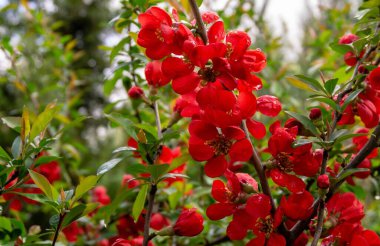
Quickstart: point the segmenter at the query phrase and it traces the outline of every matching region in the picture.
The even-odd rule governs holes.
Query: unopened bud
[[[128,96],[131,98],[136,99],[140,98],[144,93],[144,92],[141,88],[137,86],[134,86],[130,88],[128,92]]]
[[[324,175],[320,175],[317,180],[317,186],[322,189],[326,189],[329,188],[330,184],[328,175],[326,174],[322,174]]]
[[[316,120],[320,118],[322,113],[320,109],[318,108],[314,108],[310,110],[309,117],[312,120]]]

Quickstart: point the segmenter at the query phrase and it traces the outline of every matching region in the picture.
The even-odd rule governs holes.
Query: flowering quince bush
[[[53,155],[54,143],[65,130],[51,131],[53,118],[58,118],[63,105],[51,102],[38,114],[25,106],[20,117],[3,117],[2,121],[17,134],[12,146],[0,148],[0,200],[5,212],[0,217],[0,242],[17,245],[59,244],[112,246],[157,245],[245,245],[255,246],[308,245],[380,246],[379,232],[365,227],[363,219],[367,214],[361,197],[357,195],[360,185],[379,174],[380,118],[379,11],[378,0],[366,1],[360,7],[364,14],[359,17],[354,33],[346,33],[330,46],[345,64],[345,78],[328,78],[321,72],[320,80],[300,74],[287,78],[291,84],[306,91],[311,105],[307,113],[299,108],[292,108],[279,98],[266,92],[270,80],[263,81],[262,74],[270,61],[265,51],[256,48],[250,34],[241,30],[229,30],[217,13],[199,10],[199,1],[190,0],[175,4],[171,11],[155,5],[153,1],[124,3],[125,12],[113,21],[117,30],[127,29],[128,33],[110,52],[110,59],[119,62],[111,78],[104,83],[105,91],[110,93],[118,79],[122,79],[130,101],[126,112],[115,108],[104,110],[112,127],[120,126],[129,137],[123,145],[113,151],[113,158],[99,166],[96,173],[82,176],[76,184],[65,184],[59,157]],[[29,205],[44,208],[50,215],[49,224],[43,232],[40,226],[22,223],[30,218],[22,212]],[[112,190],[100,184],[101,178],[113,180]],[[121,180],[116,180],[115,170],[124,165],[125,169]],[[116,60],[127,52],[129,60]]]

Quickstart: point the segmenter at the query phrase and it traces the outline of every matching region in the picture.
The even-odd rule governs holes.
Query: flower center
[[[232,141],[224,136],[223,135],[219,135],[217,138],[207,141],[206,144],[210,146],[214,149],[215,155],[227,155],[232,145]]]
[[[160,29],[156,29],[155,32],[155,34],[158,40],[161,40],[159,41],[164,42],[164,37],[163,39],[162,31]]]
[[[293,166],[292,162],[291,162],[289,157],[290,157],[288,153],[280,152],[276,157],[276,163],[279,169],[284,172],[291,172],[293,170]]]
[[[265,235],[267,239],[269,238],[271,233],[272,233],[274,229],[273,224],[273,220],[270,215],[269,215],[264,218],[258,218],[256,222],[256,227],[259,228],[259,231],[265,234]]]
[[[206,68],[199,70],[199,73],[202,78],[202,80],[206,81],[207,82],[215,82],[216,80],[217,75],[219,75],[211,68],[213,67],[206,67]]]

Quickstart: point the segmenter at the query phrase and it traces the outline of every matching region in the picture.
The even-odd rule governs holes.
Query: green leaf
[[[367,133],[358,133],[354,134],[348,134],[339,136],[335,139],[335,143],[338,143],[348,139],[350,139],[354,137],[356,137],[368,135]]]
[[[130,151],[136,151],[136,148],[128,146],[124,146],[120,147],[116,149],[112,152],[113,154],[121,152]]]
[[[285,113],[286,113],[292,117],[296,119],[307,129],[316,136],[318,137],[320,134],[317,128],[316,128],[311,120],[305,116],[294,112],[285,111]]]
[[[126,36],[128,37],[124,38],[115,46],[114,47],[111,52],[110,57],[110,62],[112,63],[113,60],[119,53],[124,47],[126,44],[130,42],[131,38],[130,36]]]
[[[50,200],[55,201],[56,201],[58,197],[58,193],[55,189],[49,182],[46,177],[32,170],[28,170],[30,175],[34,182],[43,192]]]
[[[10,128],[14,130],[19,133],[20,133],[21,129],[21,121],[22,121],[21,117],[2,117],[2,122]]]
[[[331,49],[337,52],[338,53],[343,54],[343,55],[350,51],[353,51],[353,49],[351,45],[345,44],[331,43],[333,44],[330,44]]]
[[[339,105],[333,100],[329,98],[321,96],[318,96],[310,98],[307,100],[313,100],[317,101],[322,102],[328,105],[335,110],[339,112],[341,111],[339,110],[341,110]]]
[[[84,179],[80,181],[79,185],[77,186],[75,190],[75,194],[72,200],[73,200],[72,204],[73,203],[78,200],[87,192],[93,188],[97,183],[100,177],[92,175],[92,176],[85,177]]]
[[[7,152],[0,146],[0,159],[3,159],[5,161],[10,161],[11,159],[11,158]]]
[[[310,86],[310,87],[316,91],[321,92],[327,93],[326,92],[323,86],[316,80],[312,78],[302,75],[294,75],[303,82]]]
[[[191,159],[191,156],[188,154],[182,154],[182,155],[174,159],[170,165],[170,169],[169,167],[168,172],[169,172],[175,169],[183,164],[190,159]]]
[[[113,168],[122,161],[122,158],[117,158],[110,160],[103,164],[98,168],[97,173],[98,176],[103,174],[107,172]]]
[[[370,170],[367,168],[354,168],[352,169],[348,169],[346,170],[339,176],[337,181],[339,182],[340,181],[356,173],[363,172],[367,172]]]
[[[67,213],[64,219],[62,224],[62,228],[64,228],[69,225],[74,221],[86,215],[91,212],[97,208],[99,204],[97,203],[91,203],[87,204],[80,204],[71,209],[70,212]]]
[[[305,83],[298,79],[293,77],[287,77],[286,79],[295,87],[299,88],[299,89],[311,92],[317,92],[313,89],[309,87],[311,86],[309,86]]]
[[[53,215],[51,218],[50,216],[49,223],[55,230],[57,227],[60,219],[60,215],[58,214]]]
[[[333,95],[333,93],[336,87],[338,80],[338,78],[333,78],[335,79],[331,79],[325,82],[324,87],[329,94],[332,95]]]
[[[42,156],[40,157],[36,160],[34,164],[35,166],[36,167],[42,164],[44,164],[52,162],[60,159],[60,157],[54,156]]]
[[[157,181],[162,175],[166,174],[169,168],[169,165],[167,164],[158,164],[154,165],[149,165],[146,167],[148,171],[153,179],[153,180]]]
[[[20,157],[22,150],[22,144],[21,137],[19,136],[17,137],[16,137],[12,144],[11,151],[14,159],[18,159]]]
[[[346,108],[353,100],[357,98],[357,96],[364,90],[362,89],[358,89],[356,90],[349,95],[345,100],[341,108],[342,112],[343,112]]]
[[[135,139],[137,139],[136,131],[135,130],[135,126],[133,122],[122,115],[117,113],[112,113],[110,114],[106,114],[106,117],[112,122],[123,127],[123,128],[129,136]]]
[[[148,188],[149,188],[148,184],[143,184],[145,185],[142,185],[140,190],[133,205],[132,212],[132,217],[133,217],[135,222],[137,221],[144,207],[145,202],[147,194]]]
[[[23,141],[25,141],[26,138],[29,134],[31,129],[30,128],[30,118],[28,108],[24,106],[23,111],[22,118],[21,135]]]
[[[297,139],[292,143],[292,147],[294,148],[308,144],[312,143],[313,141],[309,139]]]
[[[40,114],[37,117],[33,123],[30,133],[29,137],[30,141],[33,141],[35,137],[36,137],[42,133],[47,127],[50,122],[59,111],[61,107],[57,107],[55,103],[50,103],[52,104],[47,105],[44,111]]]

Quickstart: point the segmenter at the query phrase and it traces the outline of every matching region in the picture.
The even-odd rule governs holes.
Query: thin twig
[[[263,193],[269,197],[271,202],[272,207],[271,210],[272,214],[274,214],[276,209],[274,201],[270,191],[269,185],[267,180],[263,166],[256,150],[251,141],[250,137],[245,120],[243,120],[242,124],[242,128],[245,133],[246,137],[251,144],[252,146],[253,155],[251,159],[251,163],[252,162],[257,173],[258,174]]]
[[[191,7],[193,14],[196,20],[197,26],[197,32],[201,37],[205,45],[206,44],[208,43],[208,39],[206,29],[201,16],[199,9],[195,0],[189,0],[189,3]]]
[[[63,213],[59,215],[59,220],[54,236],[52,244],[52,246],[55,246],[60,230],[64,219],[66,215],[66,213]]]

